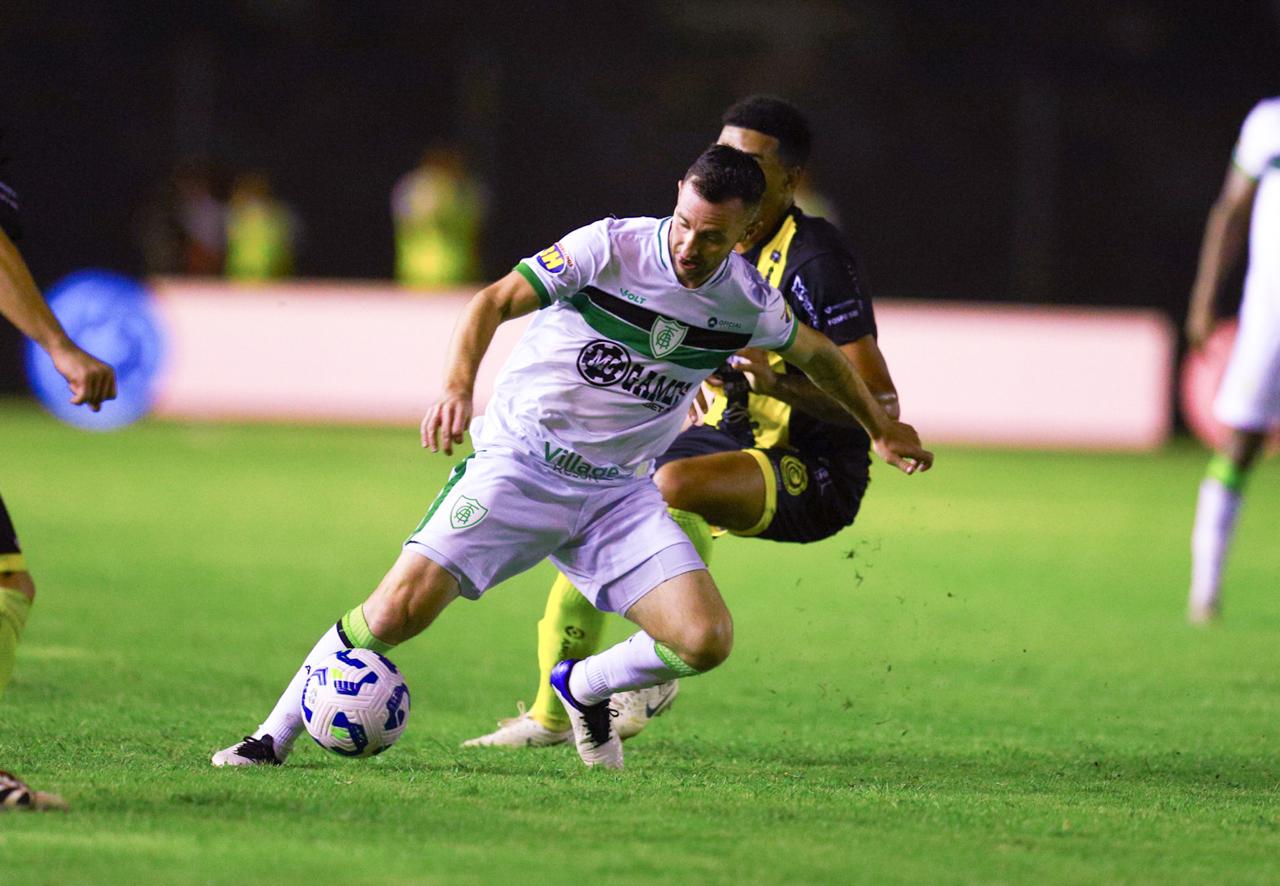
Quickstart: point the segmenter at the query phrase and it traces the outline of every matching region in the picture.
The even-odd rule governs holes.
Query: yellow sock
[[[604,614],[592,606],[564,575],[558,574],[549,595],[544,615],[538,624],[538,649],[539,683],[537,695],[529,714],[544,727],[559,731],[568,729],[570,725],[564,708],[549,685],[550,673],[555,664],[566,658],[583,658],[598,651],[603,631]]]
[[[668,512],[672,518],[684,531],[705,563],[709,565],[710,561],[713,540],[713,535],[710,525],[703,517],[695,513],[674,508],[668,508]]]
[[[18,645],[31,608],[31,601],[21,592],[8,588],[0,588],[0,696],[2,696],[12,674]]]

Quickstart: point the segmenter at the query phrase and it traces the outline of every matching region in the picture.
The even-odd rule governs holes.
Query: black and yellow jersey
[[[745,254],[768,283],[780,290],[799,319],[842,346],[877,332],[873,310],[856,255],[840,231],[824,219],[808,216],[794,206],[784,217],[776,229]],[[723,387],[711,406],[706,422],[733,436],[746,448],[790,448],[828,459],[833,468],[865,477],[869,464],[869,437],[860,427],[834,425],[815,418],[777,399],[751,393],[745,377],[735,370],[722,370]],[[801,372],[774,353],[770,360],[776,372]]]

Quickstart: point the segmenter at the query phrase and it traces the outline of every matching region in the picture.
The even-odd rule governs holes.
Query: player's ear
[[[677,201],[679,198],[679,194],[682,189],[684,184],[684,180],[680,179],[677,183]]]
[[[789,193],[794,193],[803,178],[805,170],[802,166],[787,167],[784,176],[784,186]]]

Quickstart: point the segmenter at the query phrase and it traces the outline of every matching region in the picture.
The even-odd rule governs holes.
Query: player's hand
[[[700,426],[704,424],[706,415],[714,398],[715,392],[709,388],[708,382],[704,381],[697,390],[687,412],[681,431],[687,430],[689,427]]]
[[[453,444],[461,444],[473,414],[473,405],[470,396],[453,393],[446,393],[430,407],[421,424],[421,446],[437,453],[442,447],[445,454],[453,455]]]
[[[757,348],[745,348],[729,358],[730,365],[744,374],[752,391],[758,395],[771,396],[777,387],[777,374],[770,365],[768,352]]]
[[[934,458],[933,453],[923,448],[917,432],[912,426],[898,421],[892,421],[883,434],[873,440],[873,445],[878,455],[887,463],[908,474],[926,471],[931,468]]]
[[[67,382],[72,394],[70,402],[75,405],[87,404],[94,413],[99,411],[103,402],[115,398],[117,393],[115,374],[113,368],[84,351],[72,342],[68,340],[51,348],[49,353],[55,367]]]
[[[1210,312],[1200,311],[1192,311],[1188,316],[1185,323],[1184,330],[1190,346],[1194,350],[1200,350],[1211,335],[1214,325],[1214,318]]]

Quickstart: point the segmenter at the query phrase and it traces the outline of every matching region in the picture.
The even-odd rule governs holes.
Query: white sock
[[[1192,538],[1192,570],[1191,601],[1192,607],[1203,608],[1217,606],[1221,577],[1242,497],[1240,492],[1229,489],[1214,477],[1205,477],[1200,486]]]
[[[297,735],[302,731],[301,694],[312,667],[321,660],[334,653],[349,648],[340,636],[336,624],[328,629],[306,657],[302,666],[296,673],[270,713],[254,734],[257,738],[267,734],[272,735],[277,756],[282,759],[288,754]]]
[[[574,698],[584,705],[595,704],[606,700],[616,692],[649,687],[687,674],[671,668],[655,650],[656,643],[647,633],[640,631],[612,647],[578,662],[570,673],[569,688]]]

